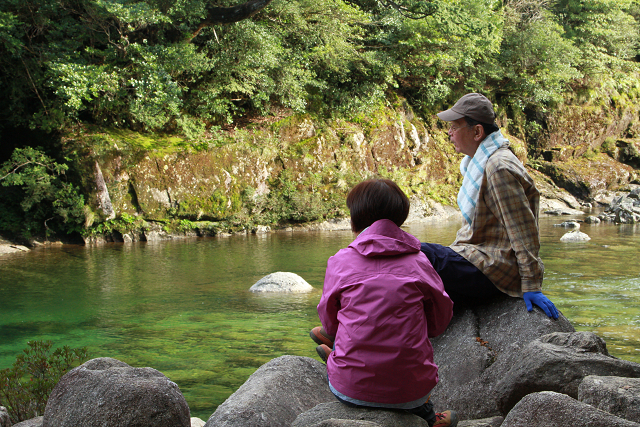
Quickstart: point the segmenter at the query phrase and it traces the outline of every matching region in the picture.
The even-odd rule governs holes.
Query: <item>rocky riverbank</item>
[[[600,426],[639,427],[640,421],[640,364],[609,356],[604,340],[590,332],[576,332],[564,315],[554,321],[537,309],[527,312],[521,299],[504,296],[488,304],[476,306],[456,306],[453,320],[443,335],[433,339],[435,360],[439,367],[440,381],[430,396],[437,410],[453,409],[459,413],[460,427],[503,427]],[[204,427],[288,427],[383,427],[426,426],[424,420],[404,412],[348,408],[336,401],[328,387],[325,365],[316,359],[297,356],[280,356],[263,365],[209,417]],[[12,427],[67,427],[90,424],[111,427],[138,425],[161,427],[200,427],[203,420],[190,418],[188,408],[176,384],[152,368],[134,368],[114,359],[98,357],[65,374],[52,393],[43,416]],[[11,426],[5,422],[0,427]]]
[[[279,228],[259,227],[229,233],[212,231],[211,222],[203,221],[194,224],[198,226],[185,231],[170,232],[163,228],[161,223],[147,222],[145,228],[123,233],[115,231],[86,239],[84,244],[97,244],[111,242],[157,241],[209,236],[227,237],[236,234],[283,232],[350,230],[349,218],[335,218],[327,221],[297,224]],[[587,217],[583,221],[605,221],[617,223],[625,223],[640,222],[640,185],[631,185],[628,191],[601,193],[599,207],[606,207],[606,211],[598,217]],[[541,214],[582,216],[590,206],[582,203],[570,194],[538,176],[541,198],[540,208]],[[434,223],[460,216],[459,209],[430,200],[423,200],[413,196],[411,203],[411,208],[406,224],[427,222]],[[22,241],[18,242],[9,240],[0,236],[0,256],[7,254],[24,252],[41,247],[61,246],[67,243],[76,244],[81,242],[50,241],[42,239],[33,239],[28,242]]]

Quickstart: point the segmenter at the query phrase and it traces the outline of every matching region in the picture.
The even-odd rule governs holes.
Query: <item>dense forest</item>
[[[46,233],[87,233],[101,222],[87,223],[87,192],[76,159],[88,153],[63,151],[59,143],[65,135],[85,129],[118,129],[149,135],[176,136],[183,150],[215,150],[219,135],[248,121],[285,114],[304,114],[317,118],[357,118],[401,98],[423,118],[445,108],[466,92],[478,91],[499,102],[502,116],[509,118],[509,132],[527,142],[530,157],[540,156],[535,139],[545,128],[548,113],[579,98],[603,97],[614,103],[636,102],[640,96],[639,66],[640,52],[640,1],[628,0],[252,0],[0,0],[0,154],[0,231],[12,235],[31,236]]]

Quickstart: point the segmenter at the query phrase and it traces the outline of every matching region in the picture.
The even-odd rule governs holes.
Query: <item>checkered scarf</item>
[[[462,214],[467,223],[471,224],[474,213],[486,163],[490,156],[499,148],[510,145],[508,141],[499,130],[485,138],[476,151],[474,157],[465,156],[460,165],[460,170],[463,175],[463,182],[458,195],[457,201]]]

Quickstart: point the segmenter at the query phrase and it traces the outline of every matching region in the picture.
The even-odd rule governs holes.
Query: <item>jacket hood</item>
[[[402,230],[391,220],[384,219],[377,221],[358,235],[358,236],[349,246],[365,257],[390,256],[412,253],[416,253],[420,251],[420,242],[417,238]]]

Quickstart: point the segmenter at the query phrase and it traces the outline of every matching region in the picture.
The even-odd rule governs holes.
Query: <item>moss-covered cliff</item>
[[[350,119],[320,119],[307,115],[291,115],[258,122],[210,135],[208,140],[190,143],[175,137],[147,136],[129,132],[82,129],[68,135],[63,142],[67,153],[74,156],[83,176],[85,190],[93,195],[87,225],[94,225],[96,233],[149,227],[150,221],[169,231],[197,228],[211,234],[224,231],[254,230],[258,227],[323,220],[346,215],[344,200],[349,189],[357,182],[377,175],[393,179],[414,199],[455,205],[455,196],[461,181],[458,167],[461,156],[455,152],[442,125],[432,118],[423,119],[416,116],[402,102],[394,108],[379,109],[376,113]],[[582,200],[591,201],[604,191],[621,189],[638,180],[638,107],[630,103],[608,110],[585,102],[579,105],[567,105],[545,119],[546,132],[528,144],[509,134],[508,117],[502,117],[502,124],[516,153],[521,159]],[[108,194],[97,194],[96,176],[101,172]],[[105,209],[105,196],[112,207],[113,213]]]

